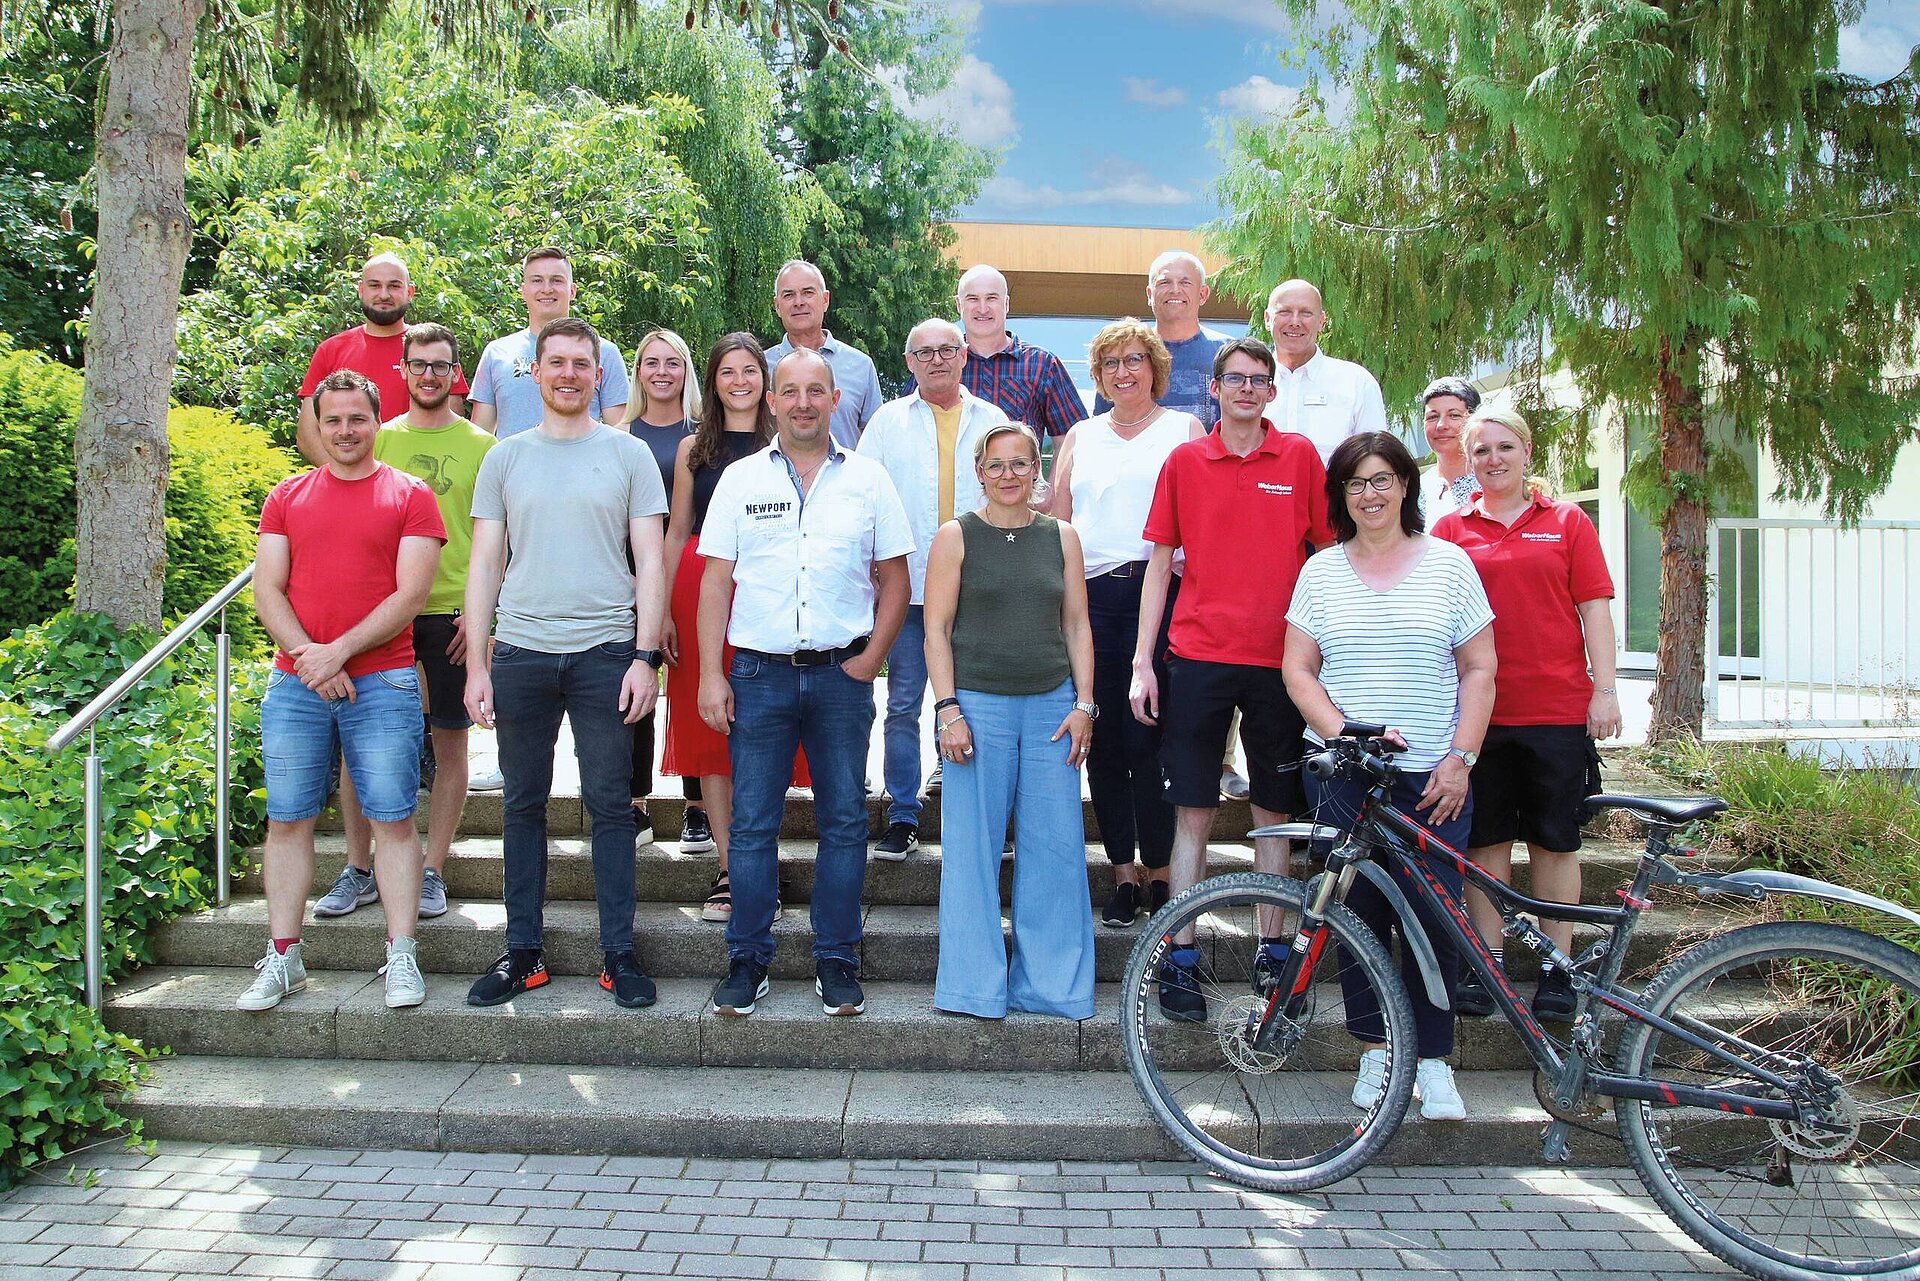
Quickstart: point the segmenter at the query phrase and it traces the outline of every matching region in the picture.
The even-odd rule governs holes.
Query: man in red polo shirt
[[[1145,723],[1163,723],[1161,758],[1167,799],[1177,808],[1170,877],[1175,896],[1204,875],[1206,837],[1219,802],[1219,768],[1233,715],[1238,709],[1256,823],[1283,823],[1305,803],[1297,770],[1305,722],[1285,691],[1281,673],[1287,611],[1301,567],[1315,545],[1330,543],[1324,465],[1309,438],[1268,424],[1262,413],[1275,394],[1276,361],[1272,349],[1256,339],[1243,338],[1224,343],[1215,354],[1210,390],[1223,415],[1213,433],[1174,448],[1161,472],[1143,535],[1155,546],[1144,580],[1131,695],[1132,712]],[[1207,1016],[1191,937],[1178,938],[1160,975],[1162,1012],[1169,1018],[1201,1022]],[[1184,575],[1171,624],[1168,689],[1160,690],[1151,661],[1177,548],[1185,553]],[[1289,842],[1263,838],[1254,842],[1257,869],[1285,873]]]

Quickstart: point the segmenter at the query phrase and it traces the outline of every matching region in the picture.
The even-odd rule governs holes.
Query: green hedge
[[[59,1157],[88,1132],[120,1124],[111,1100],[135,1080],[145,1053],[134,1041],[108,1033],[83,1003],[83,743],[55,758],[44,750],[49,735],[145,650],[155,638],[138,630],[118,635],[104,617],[63,614],[0,642],[0,884],[0,1188],[40,1161]],[[163,921],[213,902],[214,772],[212,644],[192,642],[159,668],[97,727],[103,775],[103,968],[108,981],[151,959],[150,934]],[[257,841],[266,808],[257,716],[265,669],[236,663],[232,704],[232,835],[235,850]]]
[[[82,374],[34,352],[18,350],[0,333],[0,633],[41,622],[70,603],[74,571],[75,485],[73,438],[80,405]],[[267,432],[215,409],[175,408],[167,418],[171,465],[166,505],[167,563],[163,610],[173,617],[189,613],[251,560],[259,511],[272,485],[297,469],[295,456],[275,445]],[[267,640],[243,597],[229,616],[239,653],[263,648]]]

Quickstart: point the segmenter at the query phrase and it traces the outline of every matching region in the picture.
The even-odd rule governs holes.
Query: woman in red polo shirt
[[[1472,506],[1440,518],[1433,534],[1458,544],[1476,565],[1495,615],[1496,696],[1487,737],[1471,776],[1473,810],[1469,856],[1505,881],[1510,879],[1512,842],[1520,838],[1529,844],[1533,896],[1549,902],[1576,903],[1581,893],[1580,849],[1585,798],[1599,790],[1599,760],[1594,740],[1615,736],[1621,728],[1610,603],[1615,591],[1592,522],[1577,505],[1554,500],[1527,470],[1532,458],[1532,431],[1517,410],[1505,408],[1477,411],[1465,430],[1466,452],[1482,492]],[[1550,967],[1542,975],[1531,1006],[1537,1018],[1570,1018],[1576,1005],[1568,976]],[[1501,958],[1501,918],[1486,896],[1469,889],[1469,908],[1496,961]],[[1455,1004],[1462,1014],[1491,1014],[1493,999],[1475,975],[1460,982]],[[1546,921],[1544,930],[1564,953],[1571,949],[1572,925]]]

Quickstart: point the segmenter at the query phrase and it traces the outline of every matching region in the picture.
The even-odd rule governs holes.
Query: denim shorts
[[[417,672],[411,666],[354,677],[355,699],[327,699],[317,695],[292,674],[275,669],[270,674],[260,717],[270,820],[295,823],[318,816],[327,801],[329,767],[336,754],[343,755],[364,814],[375,823],[409,819],[417,805],[422,708]]]

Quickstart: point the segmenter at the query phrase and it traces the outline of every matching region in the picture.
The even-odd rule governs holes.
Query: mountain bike
[[[1262,1189],[1300,1192],[1351,1176],[1379,1154],[1402,1123],[1415,1088],[1415,1015],[1400,973],[1384,945],[1343,903],[1360,876],[1376,884],[1397,912],[1432,1004],[1449,1008],[1432,945],[1388,865],[1411,870],[1416,891],[1519,1036],[1535,1066],[1535,1092],[1550,1119],[1542,1140],[1547,1160],[1567,1161],[1572,1130],[1596,1128],[1609,1102],[1630,1162],[1656,1202],[1699,1244],[1742,1271],[1761,1278],[1920,1278],[1920,1060],[1920,955],[1860,929],[1813,921],[1777,921],[1733,927],[1690,947],[1638,988],[1624,978],[1630,943],[1657,886],[1756,900],[1784,894],[1861,907],[1920,925],[1920,914],[1872,895],[1781,871],[1687,871],[1694,851],[1681,834],[1726,806],[1720,798],[1595,795],[1590,806],[1625,810],[1646,827],[1645,849],[1617,905],[1544,903],[1505,885],[1389,802],[1396,746],[1379,726],[1352,722],[1302,765],[1318,778],[1360,782],[1367,796],[1351,824],[1287,823],[1254,834],[1311,841],[1325,852],[1325,868],[1306,881],[1255,872],[1213,877],[1180,894],[1156,914],[1129,958],[1120,1013],[1126,1062],[1153,1115],[1182,1149],[1231,1180]],[[1448,860],[1499,906],[1509,955],[1528,951],[1572,976],[1576,1014],[1549,1034],[1494,961],[1459,900],[1436,876],[1420,874],[1422,861]],[[1337,969],[1377,999],[1387,1060],[1384,1086],[1369,1107],[1355,1106],[1354,1074],[1362,1044],[1348,1033]],[[1199,949],[1206,1014],[1199,1022],[1167,1018],[1159,1009],[1160,974],[1177,936]],[[1564,955],[1538,927],[1542,917],[1602,931],[1578,956]],[[1262,938],[1285,941],[1283,960]]]

